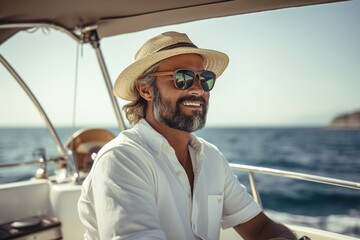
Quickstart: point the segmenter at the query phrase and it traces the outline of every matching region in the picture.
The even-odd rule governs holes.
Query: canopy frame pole
[[[100,47],[100,40],[96,30],[91,30],[93,31],[87,32],[90,34],[88,39],[93,47],[96,53],[97,58],[101,69],[109,96],[115,113],[119,129],[122,131],[126,130],[126,129],[123,117],[121,113],[119,105],[117,101],[117,100],[113,94],[113,89],[109,74],[106,65],[101,48]],[[85,33],[86,37],[87,33]]]

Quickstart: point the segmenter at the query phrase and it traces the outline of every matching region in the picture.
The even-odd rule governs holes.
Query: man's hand
[[[247,222],[238,225],[233,228],[246,240],[297,240],[296,235],[283,225],[277,223],[273,221],[269,218],[262,212],[255,217]]]

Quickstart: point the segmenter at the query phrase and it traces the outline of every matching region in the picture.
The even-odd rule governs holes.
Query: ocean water
[[[353,181],[360,182],[360,130],[341,130],[317,128],[205,128],[195,134],[215,144],[224,154],[230,162],[278,169],[318,175]],[[314,227],[353,236],[360,237],[360,191],[295,180],[264,175],[255,174],[255,178],[266,213],[276,220],[285,223]],[[0,164],[33,161],[33,152],[37,147],[45,148],[48,158],[56,156],[55,146],[47,129],[39,128],[0,128]],[[0,168],[0,183],[4,183],[25,180],[31,178],[38,167],[37,165],[30,165],[20,167]],[[75,130],[68,128],[63,128],[58,130],[59,136],[64,143]],[[239,179],[245,186],[249,186],[246,172],[236,172]],[[49,166],[50,172],[54,171],[54,166],[50,162]],[[115,128],[110,130],[117,134]]]

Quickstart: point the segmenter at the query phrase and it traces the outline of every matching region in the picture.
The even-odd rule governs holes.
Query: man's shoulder
[[[102,147],[98,153],[98,158],[110,151],[118,151],[129,154],[130,153],[135,153],[139,151],[142,151],[144,147],[144,143],[140,137],[136,132],[131,129],[122,132],[116,137],[112,140],[107,143]]]

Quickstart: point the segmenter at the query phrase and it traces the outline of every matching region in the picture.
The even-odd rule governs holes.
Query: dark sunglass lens
[[[206,91],[210,91],[214,87],[216,76],[213,72],[209,71],[205,71],[201,73],[200,77],[200,81],[201,85],[205,92]]]
[[[189,88],[192,84],[194,80],[194,76],[195,77],[193,72],[189,70],[177,70],[175,74],[175,83],[177,87],[178,88],[183,90]]]

